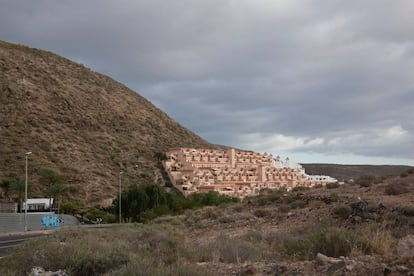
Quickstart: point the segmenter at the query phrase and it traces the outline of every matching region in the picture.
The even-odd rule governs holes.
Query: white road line
[[[28,237],[30,238],[15,239],[14,240],[0,241],[0,244],[4,243],[15,242],[23,241],[31,239],[33,239],[33,237]]]

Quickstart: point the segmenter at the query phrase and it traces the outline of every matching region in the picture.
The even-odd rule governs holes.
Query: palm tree
[[[62,179],[61,175],[59,173],[52,169],[48,168],[40,168],[39,172],[38,172],[40,176],[39,181],[41,183],[45,185],[49,197],[49,201],[50,211],[52,211],[52,203],[51,205],[52,191],[56,188],[52,188],[52,186],[58,185],[61,183]]]
[[[57,212],[59,215],[60,211],[61,197],[67,193],[68,192],[68,188],[65,186],[61,184],[57,184],[50,186],[48,189],[49,194],[55,198],[56,198],[57,206]]]

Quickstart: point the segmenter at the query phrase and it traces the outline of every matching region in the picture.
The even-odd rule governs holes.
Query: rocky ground
[[[367,255],[357,252],[353,252],[348,256],[329,257],[319,253],[315,258],[307,260],[298,260],[290,259],[282,261],[273,261],[242,263],[206,262],[198,264],[219,275],[414,275],[414,174],[400,176],[384,179],[379,183],[373,184],[367,187],[361,187],[357,184],[347,184],[334,188],[321,188],[294,192],[287,195],[282,195],[281,199],[271,193],[258,198],[253,198],[237,205],[206,209],[200,214],[189,212],[182,218],[187,222],[186,237],[196,243],[204,243],[215,240],[223,234],[230,239],[239,237],[254,232],[267,233],[272,232],[287,233],[298,227],[306,229],[312,229],[321,225],[337,226],[354,230],[359,233],[365,229],[367,235],[373,235],[371,226],[375,225],[376,231],[371,238],[379,243],[383,243],[384,248],[375,253]],[[388,188],[401,185],[406,188],[396,192]],[[390,238],[379,238],[386,233]],[[384,243],[391,243],[386,249]]]

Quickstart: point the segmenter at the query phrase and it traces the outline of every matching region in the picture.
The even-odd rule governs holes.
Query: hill
[[[45,196],[45,187],[40,187],[38,171],[43,167],[54,169],[64,177],[64,185],[75,187],[76,192],[69,196],[89,205],[107,202],[117,194],[119,172],[124,171],[123,183],[163,182],[154,152],[163,152],[172,147],[214,147],[204,140],[179,124],[140,95],[107,76],[95,72],[81,65],[53,53],[0,41],[0,179],[11,178],[24,178],[25,152],[30,151],[28,179],[31,185],[30,196]]]
[[[333,177],[339,180],[344,180],[355,179],[363,175],[387,176],[398,175],[414,167],[407,166],[387,165],[352,165],[330,164],[325,164],[303,163],[302,166],[304,167],[307,174],[319,175],[328,175]]]

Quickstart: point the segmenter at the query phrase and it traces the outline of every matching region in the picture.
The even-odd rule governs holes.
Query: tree
[[[164,152],[157,150],[155,150],[154,153],[154,157],[160,161],[164,161],[167,160],[167,156]]]
[[[17,178],[11,185],[11,189],[17,196],[18,201],[19,205],[18,211],[20,212],[22,211],[23,203],[23,198],[25,191],[25,181],[21,179]]]
[[[4,179],[0,181],[0,186],[3,192],[5,198],[6,197],[10,202],[9,193],[10,189],[12,185],[12,181],[8,179]]]
[[[61,201],[62,196],[66,194],[68,192],[68,188],[61,184],[55,184],[50,186],[49,185],[48,192],[52,198],[53,196],[56,200],[57,206],[57,212],[59,215],[60,211],[60,207]]]
[[[76,201],[66,201],[61,203],[61,207],[62,213],[67,214],[73,215],[74,216],[80,212],[81,208],[82,207],[80,203]]]
[[[40,168],[38,172],[40,176],[39,181],[40,183],[46,186],[46,190],[49,198],[49,202],[50,210],[50,212],[52,207],[51,204],[52,193],[55,189],[59,190],[61,188],[52,188],[52,186],[55,186],[61,183],[62,179],[61,175],[57,172],[54,170],[50,168]]]

